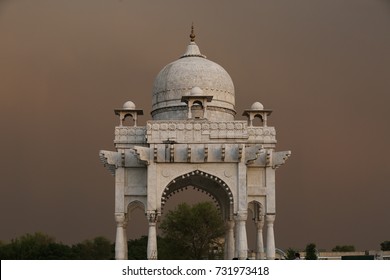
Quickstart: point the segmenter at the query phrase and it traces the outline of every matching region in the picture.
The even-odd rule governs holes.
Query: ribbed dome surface
[[[210,95],[214,97],[208,105],[208,110],[213,111],[207,115],[210,120],[233,120],[235,114],[234,107],[235,103],[234,86],[231,78],[224,68],[217,64],[207,59],[201,54],[197,45],[192,41],[188,46],[184,55],[179,59],[165,66],[159,73],[154,81],[152,105],[152,117],[157,120],[174,119],[187,119],[187,111],[185,103],[181,102],[182,95],[188,95],[192,88],[198,87],[202,90],[204,95]]]

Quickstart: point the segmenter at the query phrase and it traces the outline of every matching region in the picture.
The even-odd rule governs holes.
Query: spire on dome
[[[179,58],[190,57],[199,57],[206,58],[206,56],[202,55],[200,52],[199,48],[195,42],[195,38],[196,36],[194,32],[194,25],[192,22],[190,38],[190,42],[188,46],[187,47],[186,52]]]
[[[196,34],[195,36],[194,30],[194,26],[193,22],[191,28],[190,41],[193,42],[195,41]]]

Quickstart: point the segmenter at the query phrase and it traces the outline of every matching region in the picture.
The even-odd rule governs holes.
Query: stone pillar
[[[266,215],[267,235],[267,239],[266,258],[271,260],[275,259],[275,246],[274,229],[273,227],[275,219],[275,214],[268,214]]]
[[[233,219],[235,220],[234,227],[234,245],[235,243],[234,248],[234,258],[238,259],[239,242],[238,235],[239,237],[238,228],[238,223],[236,221],[236,217]]]
[[[123,223],[123,238],[125,245],[125,247],[124,245],[126,259],[128,259],[128,246],[127,231],[128,217],[128,213],[125,214],[125,219]]]
[[[117,225],[116,235],[115,250],[115,258],[118,260],[123,260],[127,259],[127,249],[126,230],[125,226],[127,223],[126,218],[127,218],[125,213],[115,213],[115,218]]]
[[[187,103],[188,107],[188,114],[187,118],[190,119],[192,118],[192,111],[191,113],[193,102],[190,101],[192,100],[188,100],[188,105]]]
[[[234,258],[235,249],[234,230],[234,221],[232,220],[227,220],[226,223],[225,243],[225,259],[230,260]]]
[[[254,118],[252,114],[250,114],[249,117],[249,127],[253,127],[253,120]]]
[[[262,216],[260,220],[256,220],[255,222],[257,230],[256,235],[256,259],[260,260],[263,259],[264,259],[264,250],[263,235],[264,217]]]
[[[243,212],[238,212],[235,218],[236,222],[236,256],[240,259],[245,259],[247,258],[248,250],[247,240],[246,227],[247,213]]]
[[[150,259],[157,259],[157,242],[156,225],[158,217],[157,213],[155,212],[149,212],[147,215],[148,220],[149,224],[148,238],[147,253],[147,258]]]
[[[203,107],[203,118],[206,119],[208,118],[207,113],[207,99],[204,99],[204,101],[202,105]]]

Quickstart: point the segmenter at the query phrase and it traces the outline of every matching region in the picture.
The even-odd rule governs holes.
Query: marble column
[[[234,234],[234,221],[232,220],[227,220],[226,223],[225,243],[225,259],[230,260],[234,258],[235,245]]]
[[[129,213],[125,214],[125,219],[123,223],[123,241],[124,239],[125,247],[124,245],[126,259],[128,259],[128,247],[127,230],[128,218],[128,214]]]
[[[150,259],[157,259],[157,242],[156,225],[158,217],[157,213],[153,212],[151,212],[147,214],[147,216],[149,224],[148,238],[147,251],[147,258]]]
[[[236,227],[236,257],[238,257],[238,259],[246,259],[248,255],[248,246],[247,242],[246,225],[247,213],[243,212],[239,212],[235,217]]]
[[[260,219],[255,221],[257,231],[256,232],[256,259],[259,260],[264,259],[264,251],[263,234],[264,218],[263,215]]]
[[[125,213],[115,213],[115,218],[117,225],[116,235],[115,250],[115,258],[118,260],[124,260],[128,258],[127,253],[127,246],[126,229],[125,225],[127,224],[126,218],[127,218]]]
[[[188,117],[187,115],[188,119],[191,119],[192,117],[192,110],[191,112],[192,108],[193,102],[192,104],[191,100],[188,100],[188,105],[187,103],[188,107]]]
[[[266,257],[267,259],[271,259],[271,260],[275,259],[275,247],[274,228],[275,214],[267,214],[266,216],[267,236],[267,240]]]

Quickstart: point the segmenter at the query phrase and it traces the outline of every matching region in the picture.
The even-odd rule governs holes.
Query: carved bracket
[[[272,168],[276,169],[277,168],[284,164],[286,161],[291,155],[291,151],[283,151],[279,152],[273,152],[272,155]]]
[[[243,145],[240,145],[239,148],[238,159],[240,162],[242,158],[243,146]]]
[[[158,221],[159,215],[158,211],[156,210],[154,211],[147,211],[146,215],[149,222],[152,223],[156,223]]]
[[[154,162],[156,162],[158,157],[157,154],[158,151],[156,145],[153,150],[153,156],[154,154],[153,158],[154,156]]]
[[[246,164],[250,164],[257,159],[260,154],[262,149],[262,145],[254,145],[245,148],[245,156]]]
[[[189,144],[187,147],[187,162],[191,162],[191,147]]]
[[[174,144],[170,144],[170,162],[174,162]]]
[[[115,213],[115,218],[117,225],[117,226],[122,227],[126,227],[128,220],[128,215],[125,213]]]
[[[266,166],[270,166],[271,164],[271,154],[272,154],[271,150],[267,150],[266,155],[266,159],[265,157],[266,162]]]
[[[105,167],[109,170],[112,175],[115,175],[115,171],[117,167],[121,166],[122,161],[122,157],[120,153],[116,152],[102,150],[99,152],[99,156],[101,161]]]
[[[137,155],[139,160],[149,165],[150,161],[150,148],[146,147],[137,146],[133,146],[135,147],[131,150],[134,150]]]

